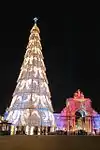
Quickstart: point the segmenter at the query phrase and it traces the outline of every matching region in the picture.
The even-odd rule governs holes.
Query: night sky
[[[89,9],[82,9],[80,8],[79,12],[77,9],[69,8],[69,6],[61,7],[43,7],[39,3],[35,8],[35,4],[26,3],[28,5],[14,4],[8,4],[1,6],[4,10],[0,10],[0,113],[2,114],[7,106],[9,106],[12,99],[12,95],[16,86],[16,81],[18,77],[23,60],[31,29],[34,23],[33,19],[35,16],[39,18],[38,23],[41,33],[40,33],[43,50],[44,60],[47,70],[47,76],[49,81],[49,85],[52,97],[52,101],[55,112],[60,112],[65,105],[66,98],[71,97],[75,91],[79,88],[82,90],[85,96],[91,98],[93,103],[93,107],[96,111],[100,112],[100,54],[100,18],[99,13],[94,13],[93,8]]]

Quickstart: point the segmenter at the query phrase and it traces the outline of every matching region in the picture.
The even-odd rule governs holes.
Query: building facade
[[[54,114],[57,126],[57,129],[73,132],[79,130],[83,130],[88,133],[91,133],[95,131],[95,130],[99,132],[100,128],[100,115],[93,109],[91,104],[92,102],[89,98],[85,98],[83,93],[79,90],[75,92],[73,97],[72,98],[68,98],[66,101],[66,107],[62,110],[60,114]]]

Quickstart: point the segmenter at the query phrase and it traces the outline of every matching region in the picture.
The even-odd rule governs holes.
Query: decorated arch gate
[[[92,132],[92,118],[97,115],[97,112],[92,108],[91,104],[91,100],[89,98],[85,98],[83,94],[80,90],[77,90],[77,92],[75,92],[73,98],[68,98],[66,101],[66,107],[62,110],[61,115],[61,120],[63,128],[64,128],[68,131],[85,130],[87,132]]]

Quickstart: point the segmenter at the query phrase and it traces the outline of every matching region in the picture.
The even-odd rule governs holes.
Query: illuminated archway
[[[76,111],[75,114],[75,124],[77,129],[83,129],[83,126],[85,122],[86,112],[83,110],[80,109]]]

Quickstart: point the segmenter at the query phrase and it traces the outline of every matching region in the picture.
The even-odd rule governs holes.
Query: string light
[[[17,81],[17,85],[15,90],[13,96],[11,104],[9,108],[9,113],[7,117],[7,120],[12,123],[16,126],[20,125],[21,126],[26,126],[26,131],[28,135],[29,133],[29,126],[31,127],[30,134],[32,135],[33,128],[37,125],[40,126],[43,124],[45,126],[47,126],[47,122],[48,122],[48,126],[54,126],[55,122],[54,116],[53,115],[53,111],[52,104],[50,98],[50,93],[47,80],[45,70],[46,72],[45,66],[43,61],[42,48],[41,46],[39,33],[40,31],[37,25],[37,18],[34,18],[34,25],[32,29],[31,28],[31,33],[29,39],[29,40],[24,58],[24,60],[22,64],[20,73]]]

